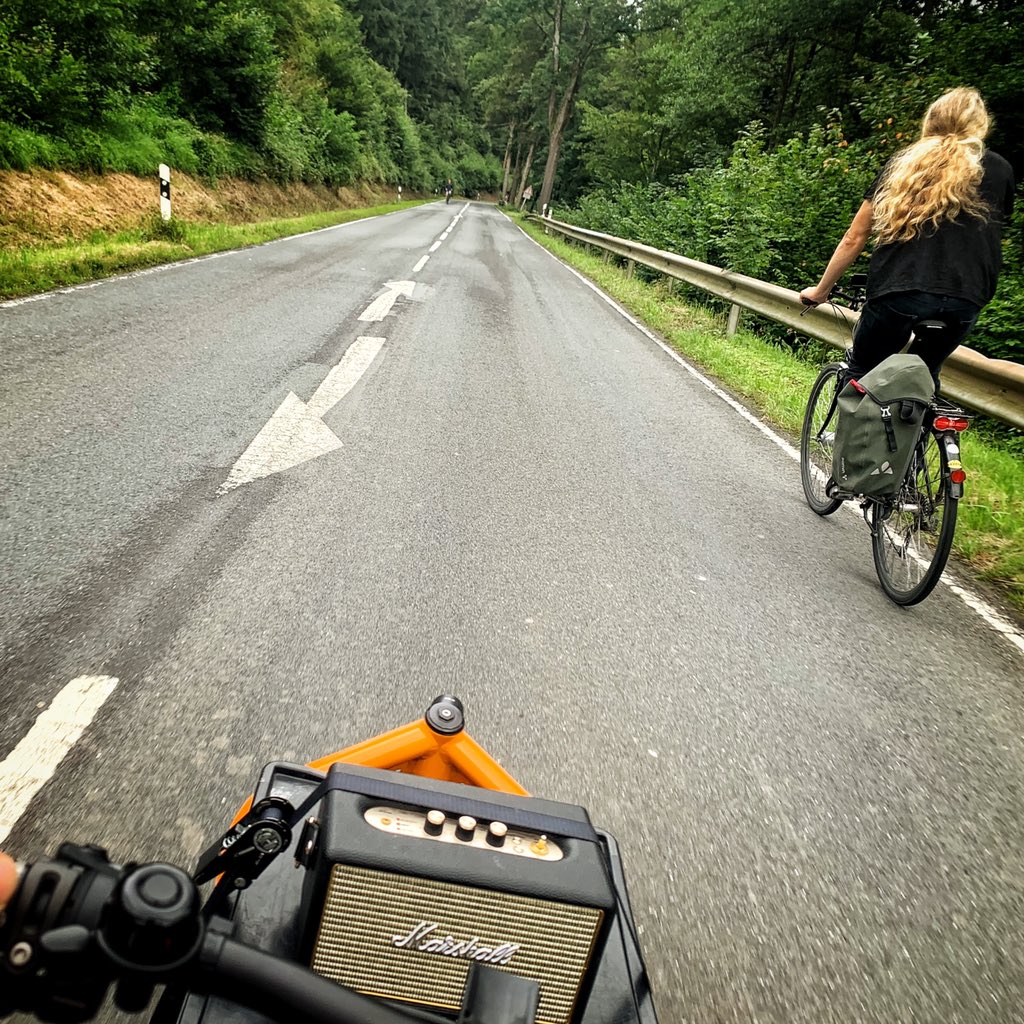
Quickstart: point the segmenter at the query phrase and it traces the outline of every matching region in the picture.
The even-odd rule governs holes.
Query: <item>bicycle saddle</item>
[[[912,330],[916,333],[925,330],[948,330],[952,325],[942,320],[934,318],[925,318],[915,322],[912,326]]]

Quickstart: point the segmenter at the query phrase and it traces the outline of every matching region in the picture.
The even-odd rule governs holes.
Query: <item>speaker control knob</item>
[[[427,813],[424,828],[427,835],[434,836],[438,836],[442,834],[446,818],[445,814],[441,811],[437,810],[432,810]]]
[[[494,847],[499,848],[504,845],[508,831],[508,826],[498,820],[489,824],[487,839],[488,844]]]
[[[460,840],[467,842],[473,840],[477,824],[476,819],[465,814],[458,819],[456,830],[456,837]]]

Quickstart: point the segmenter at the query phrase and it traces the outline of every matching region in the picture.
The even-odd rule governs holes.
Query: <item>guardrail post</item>
[[[729,338],[736,334],[739,324],[741,311],[740,305],[734,303],[730,309],[727,325],[726,333]]]
[[[626,268],[626,272],[628,277],[632,278],[635,273],[635,267],[636,265],[634,259],[627,259]]]

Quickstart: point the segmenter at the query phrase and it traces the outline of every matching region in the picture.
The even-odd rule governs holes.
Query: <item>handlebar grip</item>
[[[306,1024],[356,1024],[409,1024],[411,1017],[440,1024],[452,1024],[447,1018],[392,1007],[354,992],[314,973],[302,965],[281,959],[218,934],[210,933],[200,958],[198,985],[202,990],[244,1006],[280,1021],[301,1020]]]
[[[111,983],[116,983],[115,999],[121,1009],[138,1013],[148,1004],[155,984],[164,983],[221,997],[283,1022],[302,1020],[311,1024],[408,1024],[412,1021],[451,1024],[448,1019],[410,1008],[399,1008],[377,1001],[315,974],[306,967],[234,941],[202,919],[195,883],[180,869],[167,864],[115,865],[100,848],[63,844],[54,859],[38,861],[24,869],[18,889],[0,920],[0,1018],[19,1010],[68,1023],[93,1019]]]

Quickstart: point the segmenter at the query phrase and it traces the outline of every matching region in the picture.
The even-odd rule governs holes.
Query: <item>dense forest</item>
[[[233,175],[342,184],[365,180],[430,191],[451,176],[460,192],[505,194],[518,205],[528,184],[538,205],[548,203],[588,224],[797,288],[816,277],[869,182],[889,154],[913,137],[926,103],[953,84],[978,86],[996,118],[990,143],[1024,173],[1024,23],[1015,0],[447,0],[173,0],[161,5],[128,0],[4,0],[0,8],[0,166],[152,172],[159,161],[204,177]],[[989,354],[1024,359],[1018,332],[1024,300],[1020,215],[1007,238],[1007,269],[997,300],[985,311],[978,342]]]

